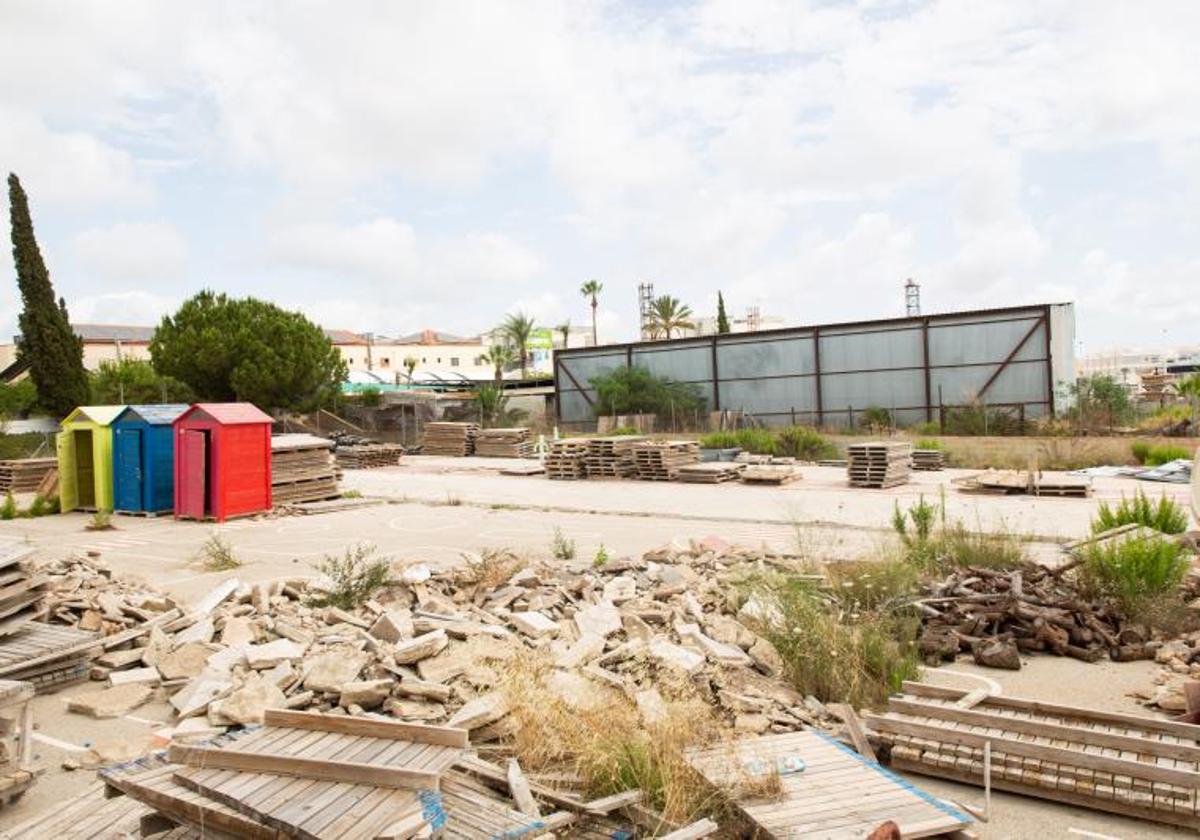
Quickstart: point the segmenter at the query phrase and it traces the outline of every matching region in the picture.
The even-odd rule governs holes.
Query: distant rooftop
[[[365,337],[353,331],[340,329],[325,329],[324,332],[329,341],[334,344],[356,344],[365,343]]]
[[[466,344],[482,344],[482,340],[479,336],[465,337],[430,329],[426,329],[419,332],[401,336],[391,340],[394,344],[413,345]]]
[[[156,327],[124,325],[76,323],[71,325],[76,334],[85,342],[114,342],[119,341],[126,342],[149,343],[153,337]]]

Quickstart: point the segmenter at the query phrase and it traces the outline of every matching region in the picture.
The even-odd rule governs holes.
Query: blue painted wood
[[[142,492],[142,435],[140,429],[133,427],[119,427],[114,429],[114,463],[113,467],[114,489],[114,505],[116,510],[129,511],[143,511]]]
[[[117,510],[154,513],[171,512],[174,504],[174,446],[172,421],[187,409],[187,405],[156,405],[152,406],[131,406],[125,409],[113,423],[117,441],[127,438],[129,442],[117,444],[114,454],[114,488]],[[136,449],[132,442],[136,438]]]

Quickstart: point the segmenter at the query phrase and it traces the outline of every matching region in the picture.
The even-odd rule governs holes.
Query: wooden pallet
[[[644,441],[633,445],[633,460],[635,467],[635,477],[640,480],[672,481],[676,479],[681,468],[693,464],[699,463],[699,445],[694,441]]]
[[[974,785],[983,785],[985,748],[990,751],[990,782],[995,788],[1139,818],[1200,829],[1200,726],[1155,718],[1109,712],[1005,696],[988,696],[967,709],[961,703],[967,691],[906,681],[903,694],[890,698],[887,713],[867,715],[868,726],[891,748],[892,764],[897,768]]]
[[[0,494],[35,492],[51,471],[57,468],[57,458],[32,458],[30,459],[0,460]]]
[[[54,838],[58,840],[93,840],[97,838],[138,837],[141,820],[153,814],[153,809],[126,796],[106,797],[106,784],[96,781],[88,785],[80,794],[65,800],[57,800],[54,805],[0,833],[0,840],[36,840],[40,838]]]
[[[912,448],[909,442],[868,442],[852,444],[847,447],[847,475],[851,486],[881,489],[900,485],[909,482],[911,471]]]
[[[706,462],[702,463],[690,464],[679,468],[677,475],[679,481],[686,483],[721,483],[729,481],[736,481],[746,468],[745,466],[731,462]]]
[[[464,457],[474,453],[474,442],[479,428],[477,424],[468,422],[447,422],[439,421],[426,424],[422,443],[422,453],[428,455],[442,455]]]
[[[550,442],[549,451],[544,461],[545,473],[549,480],[581,480],[588,477],[587,460],[591,442],[586,438],[565,438]]]
[[[931,449],[914,449],[912,453],[912,469],[924,471],[940,471],[944,469],[945,465],[945,458],[944,454],[941,450]]]
[[[734,791],[735,804],[766,838],[819,837],[828,840],[861,840],[887,820],[896,822],[905,840],[955,831],[972,823],[971,818],[916,788],[878,765],[816,730],[747,738],[727,745],[687,752],[687,762],[715,788]],[[783,796],[770,799],[754,799],[736,795],[736,788],[751,785],[756,778],[778,772]]]
[[[367,444],[347,445],[339,444],[334,453],[339,466],[349,469],[372,469],[400,465],[404,452],[404,446],[397,444]]]
[[[475,436],[475,454],[482,457],[519,458],[526,458],[533,455],[533,444],[530,429],[523,428],[504,428],[482,429]]]

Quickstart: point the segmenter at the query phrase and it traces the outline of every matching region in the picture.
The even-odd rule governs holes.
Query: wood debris
[[[338,486],[340,471],[332,453],[333,441],[307,434],[284,434],[271,437],[272,483],[272,502],[276,505],[321,501],[338,497],[340,493]]]
[[[0,496],[10,493],[24,493],[36,491],[49,472],[57,468],[57,458],[28,458],[26,459],[0,460]]]
[[[912,451],[911,443],[901,442],[876,441],[850,444],[847,448],[848,472],[850,485],[855,487],[888,488],[908,483],[911,471]]]
[[[518,427],[516,428],[498,428],[480,429],[475,435],[475,454],[482,457],[515,458],[525,458],[533,456],[533,442],[529,428]]]
[[[588,477],[587,463],[590,450],[590,441],[586,438],[564,438],[550,442],[544,465],[547,478],[553,480],[581,480]]]
[[[422,454],[462,457],[473,454],[476,435],[479,429],[477,423],[465,422],[450,422],[438,421],[425,424],[422,445]]]
[[[370,443],[345,444],[339,441],[334,451],[338,465],[345,469],[372,469],[400,465],[405,448],[400,444]]]
[[[1040,496],[1089,497],[1093,494],[1091,481],[1088,477],[1062,475],[1056,476],[1046,476],[1036,469],[1026,470],[1007,470],[989,469],[980,473],[953,479],[952,483],[962,492],[1002,495],[1021,494]]]
[[[943,451],[938,449],[913,449],[912,454],[912,469],[920,471],[942,471],[945,467],[945,456]]]

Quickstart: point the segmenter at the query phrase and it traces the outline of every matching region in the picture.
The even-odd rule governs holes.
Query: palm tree
[[[493,344],[484,355],[484,359],[494,367],[494,378],[496,385],[501,385],[503,378],[503,372],[506,367],[512,364],[515,358],[512,348],[503,344]]]
[[[598,345],[596,318],[597,317],[598,297],[599,293],[603,290],[603,284],[594,278],[583,283],[580,289],[581,294],[586,298],[590,298],[590,304],[592,311],[593,346]]]
[[[555,330],[560,333],[562,340],[562,346],[564,349],[568,346],[571,327],[570,319],[569,319],[563,323],[556,326]]]
[[[693,313],[689,306],[681,303],[677,298],[668,295],[664,295],[654,299],[651,304],[651,328],[656,335],[660,333],[670,340],[672,330],[694,329],[694,324],[689,320]]]
[[[403,359],[402,364],[406,371],[408,381],[411,383],[413,378],[414,371],[418,364],[418,359],[412,356],[408,356]]]
[[[523,379],[526,375],[529,355],[528,346],[535,328],[534,318],[519,311],[508,315],[500,327],[500,332],[518,357]]]

